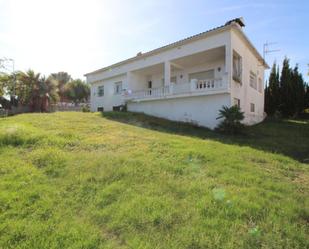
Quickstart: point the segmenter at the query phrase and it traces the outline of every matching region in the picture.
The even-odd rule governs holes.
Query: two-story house
[[[218,124],[218,111],[224,106],[238,105],[245,114],[244,124],[256,124],[264,119],[264,70],[269,67],[264,61],[262,57],[243,32],[244,22],[242,18],[237,18],[228,22],[224,25],[153,50],[145,53],[139,53],[134,57],[86,74],[87,81],[91,86],[91,111],[110,111],[122,105],[126,105],[128,111],[139,112],[176,121],[187,122],[206,127],[213,128]]]

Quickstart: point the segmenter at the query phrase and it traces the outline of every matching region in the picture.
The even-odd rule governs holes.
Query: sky
[[[280,64],[285,56],[289,57],[292,67],[297,63],[307,82],[309,82],[307,74],[309,59],[309,1],[305,0],[282,1],[262,1],[223,0],[217,1],[207,0],[86,0],[0,0],[0,57],[14,58],[16,70],[23,70],[32,69],[46,75],[61,71],[67,71],[75,78],[83,78],[84,74],[134,56],[139,52],[145,52],[187,37],[224,24],[228,20],[238,17],[243,17],[246,25],[244,31],[261,54],[265,42],[277,42],[269,48],[278,51],[266,55],[266,61],[271,65],[275,60]]]

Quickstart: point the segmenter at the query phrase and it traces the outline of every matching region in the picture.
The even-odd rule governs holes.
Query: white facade
[[[245,124],[252,124],[262,121],[264,117],[264,71],[267,66],[260,55],[242,31],[243,24],[242,19],[235,19],[220,27],[154,50],[137,56],[108,67],[86,74],[87,82],[91,84],[91,111],[112,111],[114,107],[126,104],[129,111],[139,112],[176,121],[189,122],[197,125],[213,128],[220,122],[216,119],[219,110],[223,105],[230,106],[238,103],[245,114]]]

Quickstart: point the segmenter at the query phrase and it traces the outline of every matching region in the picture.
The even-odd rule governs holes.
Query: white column
[[[164,66],[164,84],[165,86],[170,85],[171,69],[171,65],[169,61],[165,61]]]
[[[128,90],[132,88],[132,74],[129,70],[127,73],[127,78],[126,82],[124,86],[125,89]]]

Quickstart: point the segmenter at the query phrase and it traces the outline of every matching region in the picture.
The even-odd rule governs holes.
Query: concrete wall
[[[191,97],[168,99],[164,99],[152,101],[146,101],[135,103],[128,103],[128,110],[134,112],[138,112],[171,120],[176,121],[186,122],[201,126],[207,127],[212,129],[216,127],[219,121],[215,119],[218,117],[218,112],[224,104],[225,105],[230,106],[230,94],[219,94],[217,95],[199,96]]]
[[[264,117],[264,84],[261,91],[263,92],[259,92],[259,88],[255,89],[250,86],[250,71],[254,72],[257,76],[257,82],[259,77],[262,81],[264,83],[264,66],[258,61],[256,57],[248,47],[243,41],[241,37],[236,30],[232,30],[231,42],[233,50],[235,50],[242,58],[242,82],[241,84],[233,80],[231,86],[231,100],[233,104],[233,98],[237,98],[240,99],[240,105],[241,109],[245,112],[245,124],[252,124],[257,123],[262,121]],[[255,111],[253,114],[250,110],[250,103],[255,103]]]

